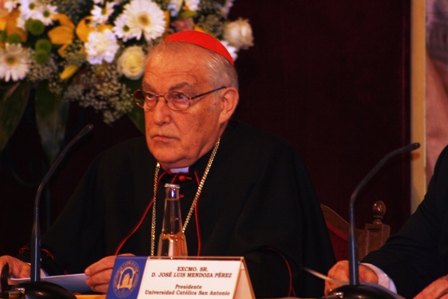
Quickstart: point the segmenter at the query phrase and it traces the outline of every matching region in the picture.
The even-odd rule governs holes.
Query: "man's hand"
[[[115,262],[116,256],[107,256],[86,268],[85,273],[87,277],[86,283],[93,291],[101,293],[107,293],[109,284],[111,278],[113,267]],[[122,254],[127,256],[131,256],[133,254]]]
[[[416,296],[415,299],[447,299],[448,297],[448,275],[446,275],[439,278],[431,283]]]
[[[333,281],[325,281],[325,295],[329,294],[332,290],[341,286],[339,282],[344,281],[349,282],[349,264],[347,260],[343,260],[338,262],[330,269],[327,276],[335,280]],[[359,278],[360,282],[378,283],[378,278],[375,272],[366,266],[361,264],[359,267]]]
[[[9,273],[10,277],[19,278],[26,278],[30,277],[30,266],[29,264],[11,256],[6,255],[0,257],[0,272],[1,270],[5,264],[9,264]]]

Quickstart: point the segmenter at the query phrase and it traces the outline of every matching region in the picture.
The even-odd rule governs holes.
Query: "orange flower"
[[[26,31],[22,29],[17,27],[17,20],[19,16],[19,10],[15,9],[9,14],[0,17],[0,30],[6,30],[7,35],[17,34],[22,42],[25,42],[27,39],[27,35]]]
[[[60,75],[60,79],[62,80],[66,80],[73,76],[79,68],[79,66],[75,65],[68,65],[70,66],[66,66],[63,71]]]
[[[52,44],[61,45],[61,46],[58,50],[59,56],[65,56],[65,50],[68,45],[72,43],[74,36],[74,29],[75,27],[73,23],[69,18],[69,17],[63,14],[57,14],[52,18],[60,23],[60,25],[52,29],[48,32],[48,36]]]
[[[93,17],[89,16],[82,19],[81,19],[76,28],[76,33],[79,39],[84,43],[88,41],[88,36],[90,33],[91,32],[95,30],[95,28],[96,27],[92,26],[92,18]]]

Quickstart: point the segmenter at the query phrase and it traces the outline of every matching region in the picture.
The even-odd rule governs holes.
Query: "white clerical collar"
[[[168,171],[171,173],[188,173],[189,171],[189,167],[187,166],[188,167],[178,168],[173,168]]]

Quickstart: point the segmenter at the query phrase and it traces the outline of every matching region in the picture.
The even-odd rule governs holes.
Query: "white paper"
[[[91,291],[86,282],[86,276],[83,272],[78,274],[60,275],[41,277],[41,281],[46,281],[57,284],[63,287],[72,292],[83,293]],[[31,280],[28,278],[9,278],[13,284],[17,284]]]

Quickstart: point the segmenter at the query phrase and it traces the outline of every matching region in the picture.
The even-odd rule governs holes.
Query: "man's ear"
[[[221,109],[220,120],[219,118],[220,123],[224,123],[228,121],[231,117],[235,111],[239,101],[239,93],[237,89],[233,87],[227,87],[223,92],[221,96]]]

